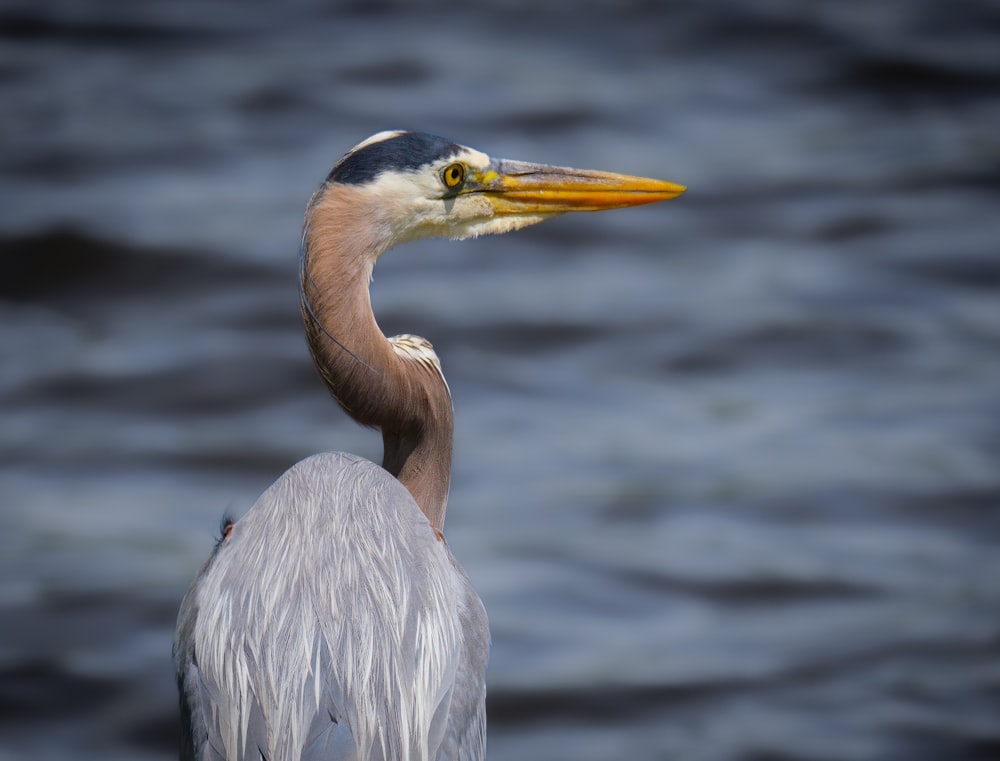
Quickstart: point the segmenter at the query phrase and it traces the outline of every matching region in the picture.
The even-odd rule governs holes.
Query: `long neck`
[[[341,407],[360,424],[381,429],[384,446],[383,467],[405,485],[434,528],[442,531],[449,492],[453,437],[453,414],[450,394],[429,343],[411,337],[394,345],[381,333],[371,309],[369,286],[374,262],[387,246],[388,237],[376,219],[358,217],[350,211],[360,205],[348,188],[337,188],[318,196],[310,206],[304,239],[301,278],[302,310],[308,344],[318,370]]]

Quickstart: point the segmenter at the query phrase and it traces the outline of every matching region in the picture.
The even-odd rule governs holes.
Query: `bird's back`
[[[228,532],[190,589],[181,608],[175,645],[185,736],[182,758],[269,761],[411,760],[481,759],[485,744],[484,673],[488,650],[486,614],[467,578],[405,488],[382,468],[356,457],[339,453],[312,456],[288,470]]]

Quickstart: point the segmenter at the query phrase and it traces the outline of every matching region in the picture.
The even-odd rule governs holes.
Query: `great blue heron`
[[[485,673],[490,639],[484,607],[442,537],[452,458],[453,409],[438,357],[427,340],[409,334],[387,339],[378,328],[369,301],[369,282],[378,256],[397,243],[432,236],[459,238],[511,231],[568,211],[588,211],[645,204],[677,197],[685,188],[659,180],[501,160],[430,134],[398,131],[378,133],[357,145],[338,162],[307,206],[300,270],[301,304],[309,346],[321,376],[342,408],[360,424],[381,428],[384,446],[382,468],[348,453],[320,454],[301,461],[279,478],[238,522],[225,522],[221,539],[182,602],[174,645],[183,727],[181,759],[241,761],[413,761],[483,759],[485,750]]]

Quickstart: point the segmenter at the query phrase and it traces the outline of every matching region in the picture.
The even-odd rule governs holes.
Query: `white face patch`
[[[360,233],[380,241],[373,247],[379,254],[399,243],[429,237],[460,239],[512,231],[541,221],[554,215],[542,213],[497,215],[489,193],[463,192],[461,186],[449,187],[444,178],[445,171],[454,164],[465,165],[466,182],[489,182],[496,177],[495,162],[484,152],[450,143],[452,150],[419,166],[381,169],[361,164],[349,165],[351,157],[367,147],[408,134],[404,131],[387,131],[373,135],[354,148],[338,165],[341,177],[334,177],[333,182],[344,181],[358,193],[352,205],[354,217],[368,227]]]
[[[474,149],[463,146],[462,151],[453,158],[453,161],[458,161],[464,163],[469,167],[476,170],[484,170],[488,168],[492,162],[491,157],[484,153]]]

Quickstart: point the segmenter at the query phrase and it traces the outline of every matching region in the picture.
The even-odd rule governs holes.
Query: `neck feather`
[[[386,338],[378,327],[370,304],[369,287],[374,261],[389,246],[390,234],[378,218],[359,216],[354,209],[373,208],[372,199],[363,197],[364,189],[337,186],[317,194],[307,213],[300,277],[301,303],[308,344],[317,368],[338,403],[357,423],[382,430],[384,447],[383,466],[406,486],[435,529],[443,529],[450,479],[453,435],[453,414],[450,393],[429,343],[416,337]]]

